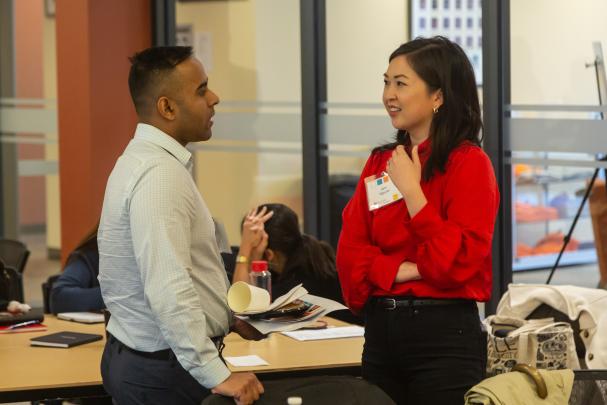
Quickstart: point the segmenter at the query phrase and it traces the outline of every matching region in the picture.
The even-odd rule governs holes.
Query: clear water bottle
[[[267,261],[253,261],[251,264],[251,271],[249,275],[251,285],[267,290],[272,299],[271,284],[271,274],[268,269],[268,265]]]

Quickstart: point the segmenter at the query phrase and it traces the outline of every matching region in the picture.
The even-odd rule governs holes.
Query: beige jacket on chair
[[[469,390],[465,395],[465,405],[568,405],[574,378],[573,370],[565,370],[538,370],[546,384],[548,395],[545,399],[541,399],[537,393],[535,384],[531,378],[525,374],[518,372],[509,372],[486,379]]]

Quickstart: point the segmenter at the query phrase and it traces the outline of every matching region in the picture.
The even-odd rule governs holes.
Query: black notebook
[[[41,322],[44,320],[44,316],[43,309],[35,308],[26,313],[16,314],[11,314],[7,312],[0,312],[0,326],[8,326],[24,322],[31,321],[35,320]]]
[[[100,340],[102,339],[102,335],[63,331],[30,339],[31,345],[34,346],[41,346],[52,347],[67,348],[84,344]]]

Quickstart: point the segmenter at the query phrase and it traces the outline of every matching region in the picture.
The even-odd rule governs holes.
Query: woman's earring
[[[435,114],[438,113],[438,107],[434,107],[433,109],[433,113]]]

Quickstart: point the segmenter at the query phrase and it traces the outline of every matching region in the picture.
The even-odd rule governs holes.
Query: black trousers
[[[162,405],[183,405],[199,405],[206,396],[210,395],[210,391],[199,384],[179,363],[172,351],[165,357],[153,358],[144,357],[129,349],[110,334],[105,346],[101,362],[101,373],[105,390],[113,399],[117,405]]]
[[[399,405],[410,404],[426,404],[449,405],[463,404],[465,392],[484,378],[486,362],[486,338],[481,329],[477,307],[474,302],[464,302],[460,304],[399,307],[392,310],[380,308],[375,299],[370,299],[365,309],[365,340],[362,361],[362,374],[365,379],[379,386]]]

